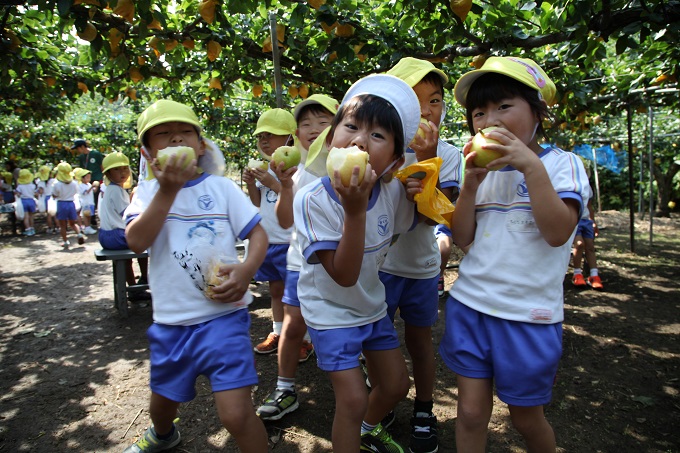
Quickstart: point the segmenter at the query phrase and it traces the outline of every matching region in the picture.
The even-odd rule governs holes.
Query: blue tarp
[[[618,152],[607,145],[594,149],[598,167],[603,167],[617,174],[619,174],[626,167],[628,158],[626,150],[622,150]],[[588,160],[593,161],[594,159],[592,146],[587,144],[583,144],[577,146],[572,149],[572,152]]]

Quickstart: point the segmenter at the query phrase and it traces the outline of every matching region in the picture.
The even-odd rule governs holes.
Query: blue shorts
[[[44,207],[46,213],[48,209],[48,203],[51,198],[51,195],[46,195],[44,198]]]
[[[438,308],[439,299],[437,287],[438,283],[438,276],[427,279],[412,279],[383,272],[379,272],[380,279],[385,286],[388,309],[388,315],[393,321],[398,308],[400,316],[406,324],[421,327],[432,327],[438,319]]]
[[[98,233],[98,238],[100,243],[104,249],[117,250],[124,250],[129,248],[126,238],[124,229],[119,228],[112,230],[104,230],[100,229]]]
[[[282,298],[282,302],[288,305],[300,307],[297,289],[297,285],[299,278],[300,272],[288,270],[286,274],[286,277],[284,290],[284,294]]]
[[[452,237],[452,233],[450,229],[446,225],[442,224],[437,224],[434,229],[434,231],[435,237],[444,236]]]
[[[68,220],[75,221],[79,218],[75,208],[75,203],[72,201],[68,201],[59,200],[57,203],[57,207],[56,220]]]
[[[286,258],[289,244],[270,244],[264,261],[253,278],[257,281],[286,281],[286,268],[287,260]]]
[[[192,400],[196,396],[195,381],[200,374],[209,378],[213,392],[218,392],[251,386],[257,384],[258,380],[249,332],[250,316],[247,309],[242,309],[209,321],[191,326],[176,326],[153,323],[147,331],[150,347],[151,362],[150,387],[153,392],[176,402],[184,402]]]
[[[34,198],[21,198],[21,200],[23,207],[25,213],[35,213],[36,211],[36,203]]]
[[[308,331],[315,348],[318,367],[324,371],[340,371],[355,368],[360,365],[359,358],[363,349],[371,351],[389,350],[401,347],[393,322],[387,316],[373,323],[357,327],[342,328],[323,330],[317,330],[308,326]]]
[[[439,352],[446,365],[453,371],[462,376],[479,379],[494,379],[498,398],[509,405],[529,407],[544,405],[550,402],[559,362],[562,352],[562,323],[550,324],[537,324],[505,320],[481,313],[466,306],[450,296],[446,304],[446,330],[440,344]]]
[[[593,220],[588,218],[580,220],[577,226],[576,232],[576,236],[580,236],[587,239],[594,239],[595,237],[593,222]]]

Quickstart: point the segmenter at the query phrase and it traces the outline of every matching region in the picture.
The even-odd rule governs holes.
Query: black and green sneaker
[[[256,412],[259,417],[263,420],[275,421],[280,419],[285,415],[297,409],[299,405],[296,392],[291,390],[285,390],[275,389],[266,399],[263,405],[258,408]]]
[[[379,453],[404,453],[403,449],[397,442],[393,440],[391,436],[386,429],[385,430],[380,423],[371,431],[361,435],[361,443],[360,450]]]

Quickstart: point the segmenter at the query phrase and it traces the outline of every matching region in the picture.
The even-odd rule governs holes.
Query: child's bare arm
[[[293,208],[293,201],[294,197],[292,176],[297,172],[297,167],[292,167],[287,170],[283,170],[284,163],[280,163],[278,167],[273,168],[279,180],[281,189],[280,190],[275,207],[275,210],[279,224],[284,229],[291,227],[294,223]]]
[[[221,267],[218,275],[222,276],[228,275],[225,281],[212,289],[212,300],[226,303],[238,301],[242,299],[249,286],[251,280],[264,260],[268,246],[268,239],[265,231],[259,223],[251,231],[246,238],[249,239],[246,259],[243,263],[233,264],[226,264]]]
[[[364,253],[365,243],[366,211],[371,190],[377,180],[377,176],[368,163],[365,172],[364,180],[358,184],[358,166],[353,169],[351,180],[348,187],[343,186],[337,171],[335,172],[333,185],[338,194],[343,206],[345,213],[342,237],[336,250],[317,251],[317,255],[322,265],[335,282],[344,287],[353,286],[358,280]]]
[[[161,170],[156,160],[152,165],[152,169],[159,183],[160,187],[145,211],[127,225],[126,230],[126,236],[129,248],[138,253],[145,251],[152,245],[161,229],[177,194],[184,184],[196,174],[196,159],[185,169],[181,169],[186,156],[177,161],[175,156],[171,156],[166,163],[165,170]]]

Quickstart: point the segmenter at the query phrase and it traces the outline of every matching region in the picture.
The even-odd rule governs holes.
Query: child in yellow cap
[[[56,219],[59,224],[62,241],[62,247],[66,249],[71,245],[67,238],[67,225],[76,232],[78,244],[82,245],[85,241],[85,236],[80,230],[78,223],[78,216],[74,200],[78,193],[78,186],[73,176],[73,171],[71,165],[65,162],[61,162],[57,167],[57,181],[54,186],[52,191],[52,195],[57,201],[57,208]]]
[[[23,224],[24,222],[24,235],[29,236],[35,235],[34,220],[34,216],[37,207],[35,198],[38,194],[36,185],[33,181],[34,177],[31,171],[27,169],[20,169],[17,184],[15,190],[15,195],[20,198],[24,212]]]
[[[170,100],[161,100],[151,105],[139,116],[137,124],[138,137],[155,178],[140,182],[124,215],[128,246],[135,252],[148,251],[150,258],[149,284],[153,297],[153,323],[147,333],[150,343],[150,412],[153,426],[143,433],[139,441],[124,451],[130,453],[171,449],[180,442],[179,432],[174,423],[180,404],[194,399],[196,378],[202,374],[210,380],[220,420],[233,437],[242,452],[267,452],[267,432],[252,406],[251,387],[258,382],[249,331],[250,318],[247,307],[253,299],[248,289],[251,280],[264,258],[268,242],[257,208],[244,198],[242,190],[230,179],[210,173],[215,155],[209,151],[197,116],[189,107]],[[161,149],[179,146],[190,147],[198,159],[170,156],[162,167],[156,157]],[[237,259],[236,239],[248,239],[248,249],[243,262]],[[217,273],[211,276],[207,271],[216,269]],[[222,254],[222,261],[214,262]]]
[[[48,212],[48,203],[51,198],[53,185],[55,181],[51,176],[52,170],[49,165],[43,165],[39,167],[36,182],[38,197],[38,212],[46,212],[46,233],[57,232],[56,223],[53,215]]]
[[[294,385],[298,363],[307,361],[313,353],[314,349],[302,315],[297,294],[297,284],[303,259],[304,259],[297,243],[296,235],[293,229],[286,259],[285,287],[282,299],[283,320],[278,341],[278,374],[275,388],[266,398],[264,402],[257,410],[258,416],[264,420],[277,420],[300,407]],[[279,180],[281,187],[276,206],[277,219],[280,226],[287,228],[293,226],[293,197],[298,188],[318,178],[305,171],[304,167],[307,154],[312,143],[329,129],[334,116],[338,108],[338,101],[324,94],[313,94],[295,106],[293,113],[297,126],[295,133],[297,138],[296,143],[301,153],[301,162],[297,167],[282,172],[277,168],[273,168]]]
[[[99,205],[99,218],[100,222],[98,236],[99,241],[103,248],[114,250],[129,249],[125,235],[125,225],[122,215],[130,203],[130,195],[124,187],[131,173],[127,156],[120,152],[113,152],[105,157],[102,163],[104,176],[106,176],[108,183],[102,195]],[[129,287],[136,284],[148,284],[148,258],[138,258],[138,263],[141,275],[136,283],[132,260],[125,260],[126,272],[126,281]],[[145,291],[130,293],[130,301],[148,299],[150,295]]]
[[[263,220],[262,224],[269,238],[269,246],[265,260],[255,276],[256,281],[267,281],[269,285],[272,313],[272,332],[260,343],[255,346],[255,353],[267,354],[277,351],[283,322],[283,309],[282,298],[284,293],[286,273],[286,256],[291,237],[291,228],[281,228],[276,216],[275,207],[281,187],[278,179],[270,169],[246,168],[243,173],[243,180],[246,184],[248,194],[253,204],[259,208]],[[292,114],[284,109],[276,108],[264,112],[259,118],[253,134],[257,139],[259,154],[269,162],[272,155],[279,147],[293,145],[296,123]]]
[[[95,211],[95,205],[94,188],[90,181],[92,176],[91,171],[83,168],[76,169],[76,178],[79,182],[78,186],[79,191],[81,210],[81,215],[84,226],[83,231],[84,234],[95,234],[98,232],[91,226]]]
[[[589,197],[587,176],[578,156],[552,146],[542,147],[538,138],[543,135],[542,122],[550,116],[548,108],[555,100],[556,87],[540,66],[530,59],[511,57],[489,57],[481,68],[464,74],[454,88],[455,99],[465,108],[471,135],[490,127],[497,127],[483,135],[496,141],[473,149],[472,140],[463,147],[466,158],[465,176],[452,221],[453,241],[463,249],[469,249],[459,268],[459,273],[446,304],[446,330],[440,345],[440,355],[448,367],[457,374],[458,392],[456,442],[459,451],[485,451],[487,428],[492,411],[494,386],[499,399],[507,404],[513,424],[522,436],[529,451],[556,451],[555,433],[544,415],[544,405],[550,402],[562,349],[563,285],[576,226]],[[489,151],[497,152],[500,156],[481,166],[474,164],[477,156]]]

